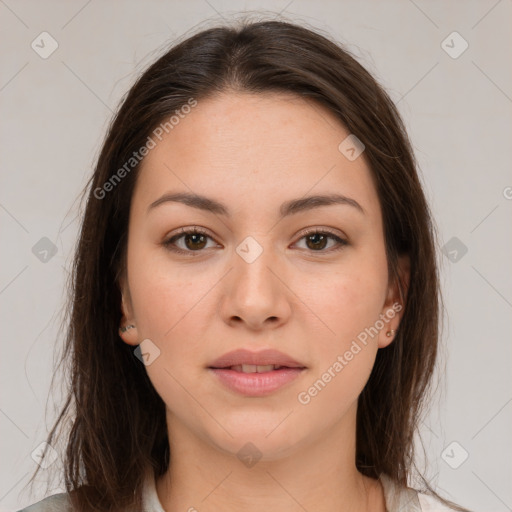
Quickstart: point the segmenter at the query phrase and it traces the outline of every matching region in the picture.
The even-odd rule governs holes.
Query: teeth
[[[244,364],[242,365],[238,365],[230,367],[230,369],[236,371],[244,373],[260,373],[272,371],[281,367],[278,365],[254,365]]]

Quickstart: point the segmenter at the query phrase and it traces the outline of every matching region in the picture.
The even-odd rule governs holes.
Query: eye
[[[207,239],[213,240],[206,231],[199,227],[181,228],[178,233],[162,243],[167,249],[177,253],[183,254],[200,253],[207,246]],[[328,230],[311,229],[304,234],[298,241],[305,239],[306,249],[312,252],[321,252],[326,253],[339,250],[348,245],[348,241],[336,235],[332,232]],[[329,240],[334,241],[334,247],[324,250]],[[183,241],[184,247],[177,244],[178,241]]]
[[[320,230],[315,228],[306,232],[298,241],[305,240],[306,248],[313,252],[319,252],[328,253],[334,251],[341,250],[344,246],[348,245],[348,241],[340,237],[328,230]],[[334,248],[332,245],[328,250],[324,250],[327,244],[328,240],[335,241]]]
[[[207,239],[211,237],[202,229],[198,227],[191,228],[182,228],[179,230],[179,234],[173,236],[169,239],[163,242],[163,245],[168,249],[174,252],[184,254],[189,254],[195,252],[201,252],[201,250],[205,248]],[[182,238],[186,247],[183,247],[176,246],[176,242]]]

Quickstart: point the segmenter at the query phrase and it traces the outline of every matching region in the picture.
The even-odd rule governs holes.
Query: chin
[[[258,414],[253,411],[245,414],[229,418],[219,418],[219,422],[227,431],[222,428],[205,435],[210,438],[213,445],[222,451],[241,459],[246,457],[263,461],[270,461],[284,458],[293,452],[299,445],[304,444],[306,432],[293,421],[284,420],[291,410],[284,413],[265,413]]]
[[[299,443],[295,443],[289,437],[277,436],[272,439],[263,435],[258,436],[244,435],[240,435],[229,439],[215,440],[214,445],[220,450],[239,459],[244,464],[249,468],[257,462],[272,461],[283,459],[290,455],[296,450]]]

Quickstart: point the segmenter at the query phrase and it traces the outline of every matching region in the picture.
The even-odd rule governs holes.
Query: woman
[[[211,511],[215,510],[420,511],[427,495],[407,487],[414,465],[413,438],[436,361],[440,299],[433,224],[417,173],[412,150],[395,105],[367,71],[343,48],[312,30],[280,21],[243,22],[237,29],[226,26],[204,30],[172,47],[137,80],[114,117],[88,188],[88,200],[74,263],[69,329],[64,357],[72,360],[69,398],[47,440],[50,446],[74,405],[65,455],[66,492],[49,497],[24,510],[39,511],[47,504],[67,510]],[[426,484],[442,510],[466,510],[441,498]]]

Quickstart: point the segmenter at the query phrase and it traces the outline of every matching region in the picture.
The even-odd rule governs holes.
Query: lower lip
[[[227,387],[232,390],[247,396],[265,396],[277,390],[283,386],[297,378],[306,368],[286,368],[260,373],[244,373],[228,369],[219,369],[209,368],[220,380]]]

